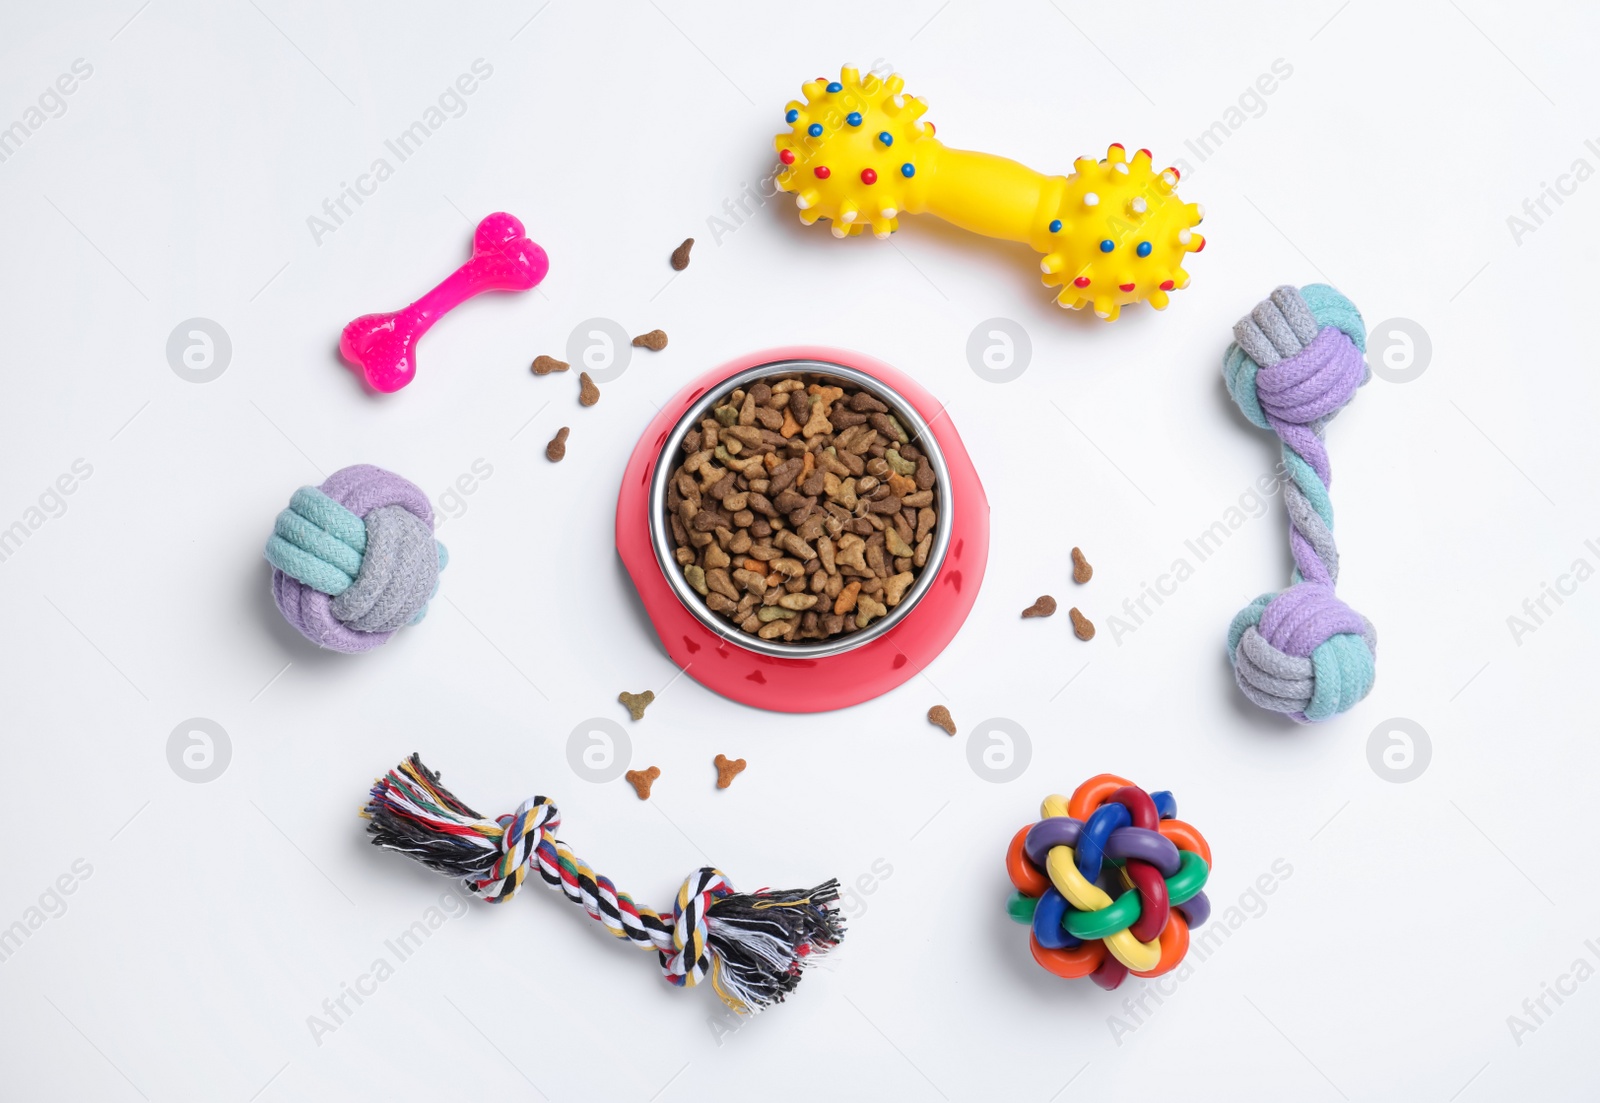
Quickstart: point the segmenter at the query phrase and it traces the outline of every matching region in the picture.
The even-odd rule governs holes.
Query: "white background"
[[[1476,1],[1205,5],[736,3],[216,4],[124,1],[35,6],[0,16],[0,124],[10,124],[80,57],[94,72],[0,169],[0,295],[7,324],[0,443],[0,527],[11,525],[79,458],[94,472],[0,569],[6,784],[0,926],[55,911],[0,968],[0,1094],[9,1100],[577,1099],[730,1096],[1048,1100],[1139,1092],[1202,1099],[1592,1099],[1600,982],[1524,1011],[1600,939],[1592,857],[1594,581],[1516,640],[1506,619],[1595,549],[1593,262],[1600,183],[1585,182],[1519,243],[1506,219],[1581,158],[1597,169],[1592,8]],[[949,404],[994,506],[990,570],[967,627],[935,663],[894,693],[841,714],[782,717],[731,704],[674,675],[613,553],[612,508],[623,462],[647,419],[686,379],[741,352],[797,341],[855,347],[909,371]],[[1028,251],[909,218],[891,244],[803,229],[781,196],[718,237],[707,220],[768,171],[783,106],[804,79],[877,58],[901,70],[948,144],[1005,154],[1051,173],[1118,140],[1188,164],[1181,194],[1206,206],[1209,247],[1164,315],[1133,307],[1111,326],[1052,306]],[[1431,336],[1432,361],[1413,383],[1371,382],[1329,430],[1345,598],[1378,625],[1377,688],[1346,716],[1308,730],[1255,711],[1232,686],[1221,639],[1235,609],[1288,577],[1285,525],[1276,498],[1131,633],[1108,621],[1273,465],[1276,442],[1232,409],[1217,370],[1233,322],[1276,285],[1328,281],[1377,321],[1411,318]],[[448,888],[439,876],[368,846],[356,810],[371,779],[414,749],[487,814],[549,793],[575,849],[643,901],[665,906],[690,868],[712,862],[744,886],[850,882],[851,934],[786,1004],[734,1031],[710,991],[683,991],[544,887],[447,923],[330,1034],[307,1026]],[[1004,846],[1045,796],[1105,770],[1171,791],[1216,853],[1210,896],[1238,929],[1159,1004],[1046,975],[1005,913]],[[428,620],[367,656],[317,653],[273,609],[261,546],[292,490],[351,462],[386,465],[439,497],[479,459],[492,469],[440,528],[453,559]],[[422,342],[419,379],[397,396],[367,396],[333,351],[344,321],[407,303],[467,257],[473,222],[501,208],[519,215],[552,259],[539,292],[475,299]],[[574,373],[534,379],[526,365],[595,315],[672,337],[580,410]],[[316,242],[306,222],[480,57],[494,75],[337,230]],[[579,778],[566,763],[568,733],[592,716],[624,723],[636,765],[662,768],[653,799]],[[1019,780],[996,785],[968,766],[967,736],[986,717],[1011,718],[1030,733],[1031,762]],[[994,385],[968,367],[968,334],[994,316],[1027,330],[1034,359],[1018,382]],[[196,315],[222,325],[234,351],[220,379],[197,386],[168,367],[168,334]],[[191,716],[222,725],[233,757],[217,780],[193,784],[167,763],[168,734]],[[1417,780],[1394,784],[1369,764],[1368,738],[1397,716],[1427,730],[1433,758]],[[1281,57],[1294,71],[1203,163],[1188,148]],[[615,694],[650,687],[660,695],[642,723],[629,723]],[[713,789],[717,752],[750,762],[730,790]],[[1022,623],[1018,610],[1049,591],[1064,615]],[[551,466],[542,449],[559,425],[573,427],[566,462]],[[1092,644],[1072,638],[1067,605],[1101,624]],[[1081,590],[1068,577],[1075,543],[1097,567]],[[922,718],[938,702],[962,725],[952,740]],[[667,254],[692,234],[694,264],[674,276]]]

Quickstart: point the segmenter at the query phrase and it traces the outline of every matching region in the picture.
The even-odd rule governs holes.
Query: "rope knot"
[[[1376,636],[1372,624],[1337,597],[1330,586],[1303,581],[1279,593],[1262,595],[1235,616],[1229,631],[1229,648],[1237,683],[1246,696],[1261,707],[1287,714],[1301,722],[1323,720],[1347,710],[1368,694],[1375,677]]]
[[[1277,289],[1234,326],[1235,341],[1225,357],[1224,374],[1230,394],[1248,418],[1260,428],[1276,430],[1281,425],[1310,427],[1316,432],[1354,397],[1356,391],[1371,375],[1364,359],[1365,338],[1358,311],[1331,288],[1314,284],[1303,291],[1286,285]]]
[[[496,841],[498,856],[488,871],[488,876],[477,880],[468,878],[468,886],[475,894],[492,903],[500,903],[510,899],[520,887],[539,847],[556,845],[555,833],[560,824],[559,810],[546,797],[536,796],[520,805],[515,813],[498,816],[495,822],[500,830]]]
[[[400,628],[423,619],[448,555],[433,537],[433,515],[425,494],[409,481],[375,466],[357,465],[338,470],[319,487],[300,487],[277,519],[264,554],[273,567],[273,595],[282,614],[302,635],[323,647],[344,652],[366,651],[385,642]]]

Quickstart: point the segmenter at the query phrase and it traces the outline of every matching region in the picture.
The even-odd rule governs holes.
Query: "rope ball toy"
[[[1234,617],[1228,632],[1228,654],[1240,689],[1253,703],[1301,722],[1322,721],[1349,709],[1369,693],[1374,681],[1376,637],[1373,625],[1334,594],[1339,566],[1328,487],[1332,475],[1323,438],[1326,426],[1371,376],[1365,357],[1365,328],[1356,306],[1326,284],[1303,287],[1281,286],[1234,327],[1235,340],[1225,354],[1223,372],[1229,393],[1251,423],[1274,432],[1282,441],[1283,497],[1290,524],[1290,546],[1295,566],[1289,589],[1261,595]]]
[[[1129,973],[1142,978],[1158,977],[1178,967],[1188,949],[1190,928],[1202,925],[1212,912],[1204,891],[1212,857],[1206,840],[1194,827],[1176,819],[1176,802],[1170,792],[1150,793],[1115,775],[1101,774],[1081,784],[1069,799],[1054,794],[1042,801],[1040,822],[1021,828],[1011,839],[1004,864],[1015,889],[1007,908],[1014,921],[1031,924],[1030,945],[1034,959],[1049,972],[1068,979],[1087,976],[1106,991],[1116,989]]]
[[[399,628],[422,620],[448,558],[445,547],[433,538],[434,518],[427,496],[410,481],[373,465],[354,465],[335,472],[318,487],[300,487],[277,518],[264,554],[273,567],[273,595],[281,613],[303,636],[322,647],[348,653],[367,651],[388,641]]]
[[[1122,144],[1111,144],[1104,159],[1077,158],[1070,176],[1047,176],[1005,157],[945,147],[935,136],[934,125],[920,120],[928,105],[918,97],[901,95],[905,82],[897,73],[885,79],[846,64],[835,81],[820,77],[801,86],[805,101],[790,101],[784,112],[789,129],[773,139],[782,167],[775,178],[779,188],[794,194],[803,224],[830,218],[834,237],[858,236],[866,225],[882,240],[898,229],[900,213],[928,213],[983,236],[1027,244],[1042,255],[1043,284],[1062,288],[1055,301],[1068,310],[1089,307],[1102,319],[1114,321],[1123,305],[1147,300],[1156,310],[1167,307],[1170,292],[1188,285],[1183,258],[1204,248],[1206,240],[1193,229],[1204,218],[1202,209],[1177,197],[1178,169],[1156,169],[1147,148],[1129,155]]]
[[[687,876],[670,911],[660,912],[639,906],[575,854],[557,837],[561,814],[549,799],[539,795],[523,802],[514,813],[488,820],[453,796],[415,753],[375,783],[364,811],[373,845],[405,854],[433,869],[463,879],[467,889],[493,904],[509,900],[521,886],[531,865],[548,887],[559,891],[616,937],[657,953],[664,977],[675,986],[691,987],[708,978],[719,997],[734,1011],[746,1015],[783,1000],[799,983],[809,955],[827,951],[844,938],[843,920],[838,913],[838,882],[832,879],[810,890],[769,890],[738,894],[721,871],[705,866]]]

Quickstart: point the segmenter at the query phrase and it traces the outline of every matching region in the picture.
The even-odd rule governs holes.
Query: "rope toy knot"
[[[1176,818],[1176,802],[1170,792],[1149,793],[1115,774],[1102,774],[1085,781],[1070,799],[1053,794],[1042,801],[1040,822],[1022,827],[1013,837],[1006,855],[1006,871],[1016,890],[1007,906],[1012,919],[1031,926],[1030,947],[1037,964],[1063,978],[1088,977],[1105,990],[1117,989],[1129,973],[1144,978],[1158,977],[1178,967],[1187,953],[1190,929],[1205,923],[1212,909],[1203,891],[1211,865],[1210,846],[1197,830]]]
[[[510,899],[520,888],[539,846],[556,846],[556,832],[560,824],[559,810],[545,797],[537,796],[521,804],[515,813],[499,816],[495,821],[501,830],[497,842],[498,858],[490,866],[488,877],[467,883],[474,893],[491,903],[500,903]]]
[[[1337,597],[1332,587],[1303,581],[1279,593],[1262,595],[1236,615],[1229,629],[1228,644],[1237,682],[1247,697],[1263,708],[1287,714],[1299,721],[1320,721],[1348,710],[1369,692],[1374,681],[1376,637],[1372,624]]]
[[[725,876],[713,867],[698,868],[684,880],[670,913],[642,907],[578,857],[557,836],[561,815],[549,799],[538,795],[520,805],[516,812],[489,820],[458,800],[414,754],[375,783],[364,811],[373,845],[404,853],[433,869],[462,879],[471,892],[495,904],[512,898],[532,868],[547,885],[581,906],[613,936],[656,951],[664,977],[676,986],[692,987],[707,977],[723,1002],[739,1013],[752,1013],[781,1000],[798,985],[806,959],[839,943],[845,931],[838,911],[838,884],[833,879],[809,890],[736,892]]]
[[[433,514],[425,493],[409,481],[373,465],[354,465],[335,472],[319,487],[300,487],[277,518],[264,554],[273,567],[273,595],[282,614],[303,636],[322,647],[349,653],[366,651],[387,641],[400,628],[422,620],[448,558],[445,548],[433,538]]]
[[[1336,290],[1323,284],[1302,288],[1280,287],[1234,326],[1234,339],[1224,356],[1223,375],[1230,395],[1251,423],[1274,432],[1282,443],[1281,480],[1295,568],[1289,589],[1260,596],[1233,619],[1228,638],[1229,657],[1240,689],[1256,704],[1301,722],[1322,721],[1350,709],[1370,691],[1375,677],[1376,634],[1371,623],[1334,595],[1339,566],[1329,491],[1331,468],[1323,438],[1327,425],[1371,376],[1365,360],[1365,328],[1358,310]]]

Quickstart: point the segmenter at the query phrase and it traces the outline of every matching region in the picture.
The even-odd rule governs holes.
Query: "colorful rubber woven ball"
[[[367,651],[388,641],[399,628],[422,620],[448,558],[444,546],[435,540],[433,515],[427,496],[410,481],[373,465],[354,465],[335,472],[319,487],[301,487],[278,517],[264,553],[273,567],[273,597],[284,618],[309,640],[325,648],[348,653]]]
[[[1189,948],[1189,930],[1206,922],[1211,909],[1203,890],[1209,875],[1212,854],[1204,837],[1190,825],[1176,819],[1176,802],[1170,792],[1149,793],[1115,774],[1101,774],[1081,784],[1070,799],[1054,794],[1042,802],[1040,822],[1021,828],[1012,839],[1005,858],[1007,873],[1016,889],[1007,907],[1014,921],[1030,924],[1032,957],[1045,969],[1065,979],[1087,976],[1104,989],[1116,989],[1129,973],[1142,978],[1158,977],[1178,967]]]

